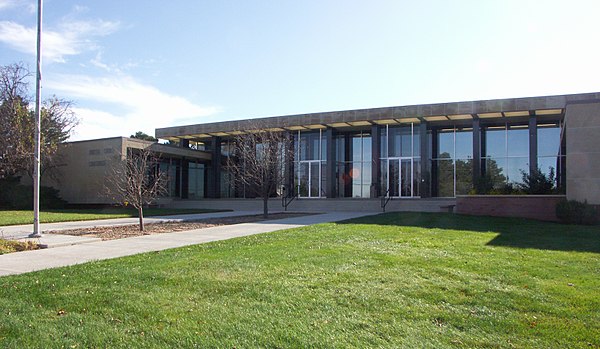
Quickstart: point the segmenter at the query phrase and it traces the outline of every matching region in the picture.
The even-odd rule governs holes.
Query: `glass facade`
[[[435,148],[433,151],[432,168],[434,173],[435,183],[434,193],[440,197],[451,197],[468,194],[473,188],[473,132],[471,128],[453,128],[438,129],[435,133],[436,137]]]
[[[564,148],[565,142],[564,136],[561,131],[562,127],[561,121],[553,123],[543,123],[537,125],[537,151],[538,149],[537,159],[538,169],[547,176],[554,174],[556,185],[561,191],[564,191],[566,172],[566,161]]]
[[[398,126],[392,126],[386,125],[381,134],[380,158],[382,195],[396,197],[418,197],[420,194],[421,170],[420,133],[414,123]]]
[[[372,182],[372,141],[370,132],[364,131],[339,134],[336,137],[337,162],[336,173],[336,190],[339,197],[369,198],[371,194],[370,190]]]
[[[566,179],[565,142],[561,115],[539,118],[534,125],[530,116],[481,119],[476,123],[471,120],[446,120],[442,122],[377,124],[344,127],[288,131],[293,152],[286,167],[286,185],[293,187],[294,194],[301,198],[324,198],[329,196],[343,198],[366,198],[389,196],[399,198],[432,197],[452,197],[473,193],[478,180],[489,180],[493,190],[500,191],[523,183],[523,176],[529,174],[530,165],[536,165],[546,175],[553,174],[558,188],[564,188]],[[169,196],[190,198],[217,197],[227,198],[246,197],[246,188],[237,184],[226,169],[226,160],[230,153],[230,146],[225,136],[216,148],[213,141],[201,145],[205,149],[221,151],[221,163],[215,171],[212,163],[190,162],[179,159],[170,159],[161,163],[161,168],[169,174]],[[216,183],[216,190],[211,189],[209,183]],[[530,150],[530,143],[537,146]]]
[[[325,197],[327,164],[327,142],[321,129],[317,131],[303,132],[299,131],[295,134],[294,141],[295,157],[294,186],[299,197],[308,198],[318,198]]]
[[[506,125],[485,127],[482,131],[482,155],[483,173],[492,183],[494,189],[501,189],[509,184],[522,184],[523,174],[529,174],[529,130],[527,125]]]

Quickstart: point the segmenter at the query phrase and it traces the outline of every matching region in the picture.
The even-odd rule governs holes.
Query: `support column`
[[[480,119],[475,115],[473,115],[473,148],[473,176],[472,178],[474,187],[479,182],[482,172],[482,168],[481,151],[482,147],[481,144],[482,140],[480,123]]]
[[[328,198],[334,198],[337,196],[336,189],[336,162],[337,164],[336,155],[336,146],[335,142],[334,131],[331,127],[325,130],[326,148],[326,152],[327,156],[326,163],[326,194]]]
[[[533,112],[530,112],[529,123],[529,170],[530,174],[538,169],[538,163],[537,159],[538,155],[537,138],[537,120]]]
[[[180,196],[183,200],[189,198],[189,161],[182,157],[181,162],[181,169],[180,176],[181,174],[180,185]],[[185,149],[189,149],[189,139],[182,139],[180,142],[180,147]]]
[[[430,164],[431,151],[428,140],[427,133],[427,123],[422,121],[419,126],[420,144],[420,157],[421,161],[420,166],[421,177],[420,184],[420,191],[419,195],[423,198],[431,197],[431,162]]]
[[[294,160],[296,152],[294,145],[294,135],[290,132],[286,132],[285,138],[286,146],[285,162],[284,169],[285,167],[284,179],[284,183],[285,191],[284,196],[289,197],[296,195],[296,188],[294,188]]]
[[[212,147],[211,151],[212,155],[212,160],[211,169],[209,173],[209,185],[207,189],[209,199],[210,198],[220,198],[220,184],[221,162],[221,137],[212,137]]]
[[[354,135],[347,133],[344,136],[344,168],[343,183],[344,187],[339,189],[344,191],[344,197],[353,197],[352,188],[352,179],[351,174],[353,163],[353,142],[352,140]]]
[[[381,144],[381,129],[379,125],[372,125],[371,129],[371,133],[372,163],[371,172],[372,181],[370,190],[371,194],[371,198],[377,198],[381,196],[381,182],[380,184],[381,176],[380,154]]]

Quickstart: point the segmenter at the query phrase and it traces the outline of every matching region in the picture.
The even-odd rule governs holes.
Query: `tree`
[[[530,174],[522,170],[521,171],[522,179],[522,183],[517,184],[517,188],[521,190],[527,194],[534,194],[538,195],[551,194],[555,193],[556,189],[555,184],[555,175],[554,168],[550,166],[550,171],[548,175],[545,175],[539,168],[533,169]]]
[[[285,171],[285,162],[290,150],[287,134],[283,132],[266,130],[255,124],[253,130],[241,135],[235,136],[231,143],[230,153],[226,161],[226,169],[236,183],[245,187],[247,191],[263,199],[263,216],[268,218],[268,201],[270,196],[276,194],[277,188],[284,183]]]
[[[0,178],[26,174],[32,176],[33,166],[34,134],[35,125],[34,112],[29,105],[29,100],[27,96],[28,86],[27,80],[31,75],[27,68],[21,63],[0,67],[0,125],[3,125],[0,129]],[[78,122],[72,109],[72,102],[54,97],[43,101],[41,113],[41,174],[56,174],[52,170],[58,166],[60,160],[57,154],[59,144],[63,143],[69,139]]]
[[[166,186],[167,178],[165,173],[160,170],[159,165],[159,159],[153,151],[149,148],[141,149],[136,149],[128,148],[127,153],[122,155],[113,162],[110,175],[105,186],[108,195],[113,198],[116,202],[132,206],[138,211],[140,231],[144,231],[143,207],[152,203],[159,197],[166,194]]]
[[[157,142],[158,140],[154,137],[147,134],[141,131],[137,131],[136,133],[130,136],[130,138],[132,138],[144,140],[148,141]]]

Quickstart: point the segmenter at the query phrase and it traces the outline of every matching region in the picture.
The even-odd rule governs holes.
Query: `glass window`
[[[438,134],[438,147],[437,158],[450,158],[448,159],[454,158],[454,130],[441,130]]]
[[[490,157],[506,157],[506,131],[504,127],[501,128],[487,128],[485,131],[485,156]]]
[[[437,168],[437,181],[438,197],[454,197],[454,165],[452,160],[434,160],[434,163]]]
[[[537,141],[538,151],[538,156],[558,156],[560,152],[560,127],[557,125],[545,126],[547,127],[539,126],[538,127]]]
[[[528,128],[521,128],[515,129],[510,127],[507,132],[507,156],[520,156],[529,157],[529,132]]]
[[[493,188],[500,188],[507,183],[506,170],[506,157],[501,157],[499,158],[487,158],[485,164],[486,177],[488,176],[492,184]]]
[[[361,161],[362,159],[362,139],[360,134],[352,136],[352,161],[356,162],[357,161]]]
[[[473,188],[473,159],[460,159],[455,162],[456,191],[456,195],[468,195]]]
[[[473,134],[472,130],[466,130],[462,131],[456,130],[455,139],[455,158],[460,159],[468,159],[472,158],[473,154]]]
[[[370,134],[363,134],[362,140],[363,152],[363,161],[368,161],[369,163],[372,159],[372,142]]]
[[[512,183],[523,183],[522,179],[523,177],[523,172],[529,174],[529,164],[528,157],[508,157],[507,160],[507,168],[505,172],[507,178],[507,182]]]

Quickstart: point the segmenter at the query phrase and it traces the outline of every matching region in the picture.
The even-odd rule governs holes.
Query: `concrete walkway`
[[[53,248],[0,255],[0,276],[24,273],[51,268],[73,265],[95,260],[101,260],[178,247],[228,239],[321,223],[332,222],[374,214],[373,212],[336,212],[331,213],[249,223],[222,226],[179,232],[150,235],[107,241],[96,241],[83,244],[65,246]],[[249,211],[238,211],[236,212],[222,212],[234,215],[256,214]],[[178,218],[168,217],[167,219],[180,219]],[[202,218],[208,217],[203,214]]]

